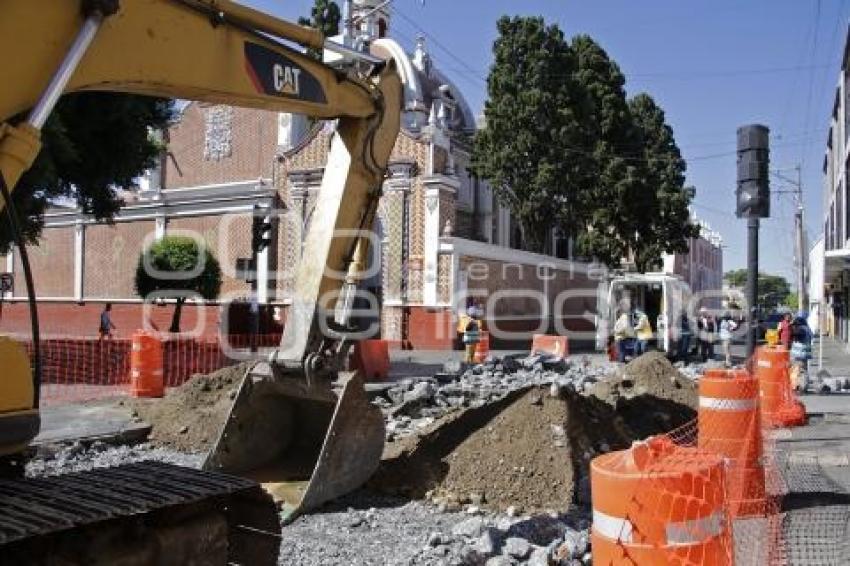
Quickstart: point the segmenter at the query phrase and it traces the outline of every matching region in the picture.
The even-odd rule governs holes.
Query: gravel
[[[354,565],[387,565],[391,566],[517,564],[572,564],[574,552],[562,553],[566,558],[559,561],[554,557],[565,541],[577,538],[588,541],[589,518],[580,510],[558,516],[510,517],[503,514],[489,514],[470,517],[462,512],[441,512],[431,504],[360,491],[337,501],[310,515],[303,516],[283,529],[280,563],[310,566],[347,564]]]
[[[38,455],[27,464],[25,473],[29,477],[47,476],[95,469],[148,460],[154,460],[198,469],[203,461],[203,454],[188,454],[156,446],[149,443],[134,445],[111,445],[98,441],[89,444],[77,443],[40,447]]]

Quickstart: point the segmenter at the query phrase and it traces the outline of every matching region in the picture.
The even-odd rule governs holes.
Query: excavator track
[[[280,525],[276,505],[256,482],[219,473],[148,461],[57,476],[29,479],[0,479],[0,564],[65,565],[213,565],[235,564],[254,565],[276,564],[280,541]]]

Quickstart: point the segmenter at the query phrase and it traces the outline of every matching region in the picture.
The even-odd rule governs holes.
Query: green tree
[[[582,254],[593,257],[611,267],[618,267],[622,259],[639,248],[642,229],[656,206],[654,190],[646,193],[639,131],[634,125],[625,92],[625,78],[618,66],[594,40],[586,35],[577,35],[570,43],[578,64],[574,76],[587,96],[592,112],[592,117],[588,124],[593,145],[593,165],[592,184],[583,194],[582,208],[586,215],[585,230],[578,239],[578,247]]]
[[[206,300],[212,300],[218,297],[222,283],[222,274],[218,261],[205,246],[200,246],[193,238],[181,236],[166,236],[143,251],[140,255],[135,277],[135,288],[138,295],[144,299],[154,292],[162,292],[165,297],[169,291],[185,292],[189,291],[197,293]],[[185,302],[186,296],[175,296],[176,304],[169,331],[180,332],[180,322],[182,307]],[[200,273],[191,277],[183,277],[195,271],[200,267]]]
[[[797,292],[792,292],[787,295],[783,301],[783,305],[788,308],[792,310],[797,310],[799,307],[799,296]]]
[[[739,269],[737,270],[731,270],[725,273],[723,278],[729,286],[734,287],[742,288],[746,286],[747,277],[748,269]]]
[[[575,59],[560,29],[556,26],[549,26],[539,17],[502,17],[497,23],[498,37],[493,46],[494,61],[488,76],[488,96],[484,111],[486,126],[475,135],[470,169],[478,176],[490,182],[502,204],[509,208],[522,227],[525,244],[532,250],[545,252],[550,228],[559,223],[571,235],[581,220],[581,189],[586,183],[590,151],[584,119],[585,97],[572,76],[575,69]],[[565,155],[566,147],[575,152]]]
[[[341,12],[337,3],[331,0],[314,0],[314,4],[311,9],[311,14],[309,18],[301,16],[298,20],[298,24],[304,26],[312,27],[322,32],[325,37],[331,37],[340,34],[339,27],[341,19]],[[315,58],[321,60],[323,55],[322,50],[310,48],[307,52]]]
[[[790,285],[786,278],[781,276],[768,274],[760,272],[758,276],[758,294],[760,306],[767,309],[772,309],[782,305],[788,304],[788,300],[791,293]],[[724,275],[724,279],[729,286],[742,288],[746,286],[747,276],[748,271],[746,269],[730,270]],[[793,305],[795,309],[797,305],[796,299]]]
[[[110,220],[122,204],[116,189],[131,189],[139,175],[154,165],[162,150],[162,146],[151,138],[150,130],[166,127],[173,116],[173,104],[170,100],[117,93],[86,92],[66,95],[61,98],[42,131],[43,147],[30,170],[22,176],[13,194],[23,237],[29,243],[37,243],[43,224],[43,214],[49,204],[60,201],[77,204],[82,211],[98,220]],[[8,222],[4,218],[0,223],[0,251],[8,251],[12,236]]]
[[[648,94],[642,93],[628,101],[632,122],[638,133],[642,161],[639,170],[643,176],[639,198],[632,205],[626,207],[637,228],[637,235],[632,243],[632,251],[638,271],[650,271],[659,264],[663,253],[684,253],[688,251],[690,238],[699,237],[699,227],[691,223],[689,207],[692,193],[685,187],[686,164],[676,143],[672,128],[667,124],[664,112]]]

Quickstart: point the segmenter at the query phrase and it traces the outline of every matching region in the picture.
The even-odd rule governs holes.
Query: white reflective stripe
[[[668,523],[666,528],[667,544],[673,546],[682,546],[699,544],[710,538],[718,536],[722,533],[724,522],[724,518],[722,512],[716,512],[711,515],[702,518],[676,523]]]
[[[131,373],[132,377],[136,378],[140,377],[140,371],[137,369],[132,369]]]
[[[758,360],[756,364],[760,367],[767,368],[771,368],[772,366],[770,362],[766,360]]]
[[[713,537],[719,536],[723,532],[724,520],[723,513],[719,511],[705,517],[681,522],[672,522],[667,524],[665,529],[666,535],[666,544],[672,546],[683,546],[700,544]],[[623,519],[608,515],[594,509],[592,528],[597,534],[618,542],[633,543],[633,524],[627,519]]]
[[[756,409],[756,399],[738,399],[716,398],[699,396],[699,407],[704,408],[721,411],[742,411]]]
[[[593,511],[593,520],[592,527],[598,534],[612,540],[629,543],[632,542],[632,536],[633,526],[629,520],[623,519],[608,515],[595,509]]]

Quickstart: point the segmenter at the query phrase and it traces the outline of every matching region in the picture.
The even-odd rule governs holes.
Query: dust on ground
[[[226,419],[240,383],[248,368],[249,364],[240,364],[220,369],[210,374],[196,375],[179,387],[169,390],[163,399],[141,399],[132,401],[133,410],[140,418],[152,426],[149,441],[154,445],[185,452],[207,452],[212,448]]]

